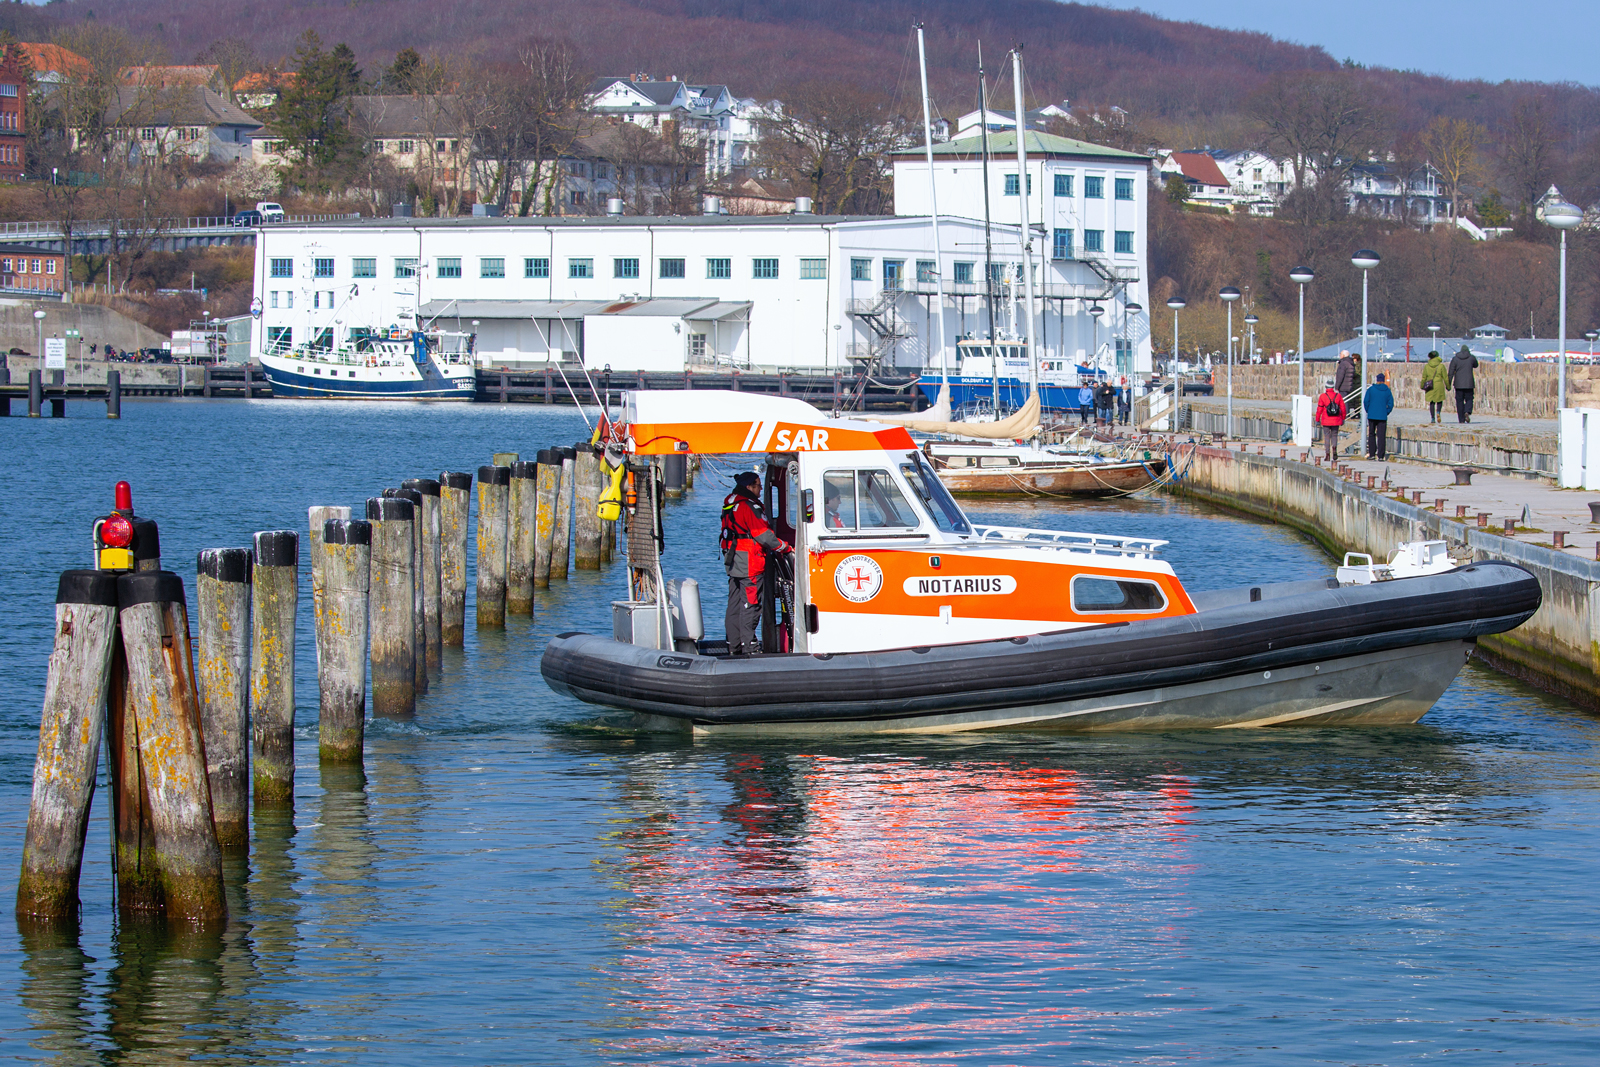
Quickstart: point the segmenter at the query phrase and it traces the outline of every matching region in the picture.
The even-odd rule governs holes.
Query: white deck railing
[[[975,524],[973,530],[976,537],[983,541],[1015,542],[1059,547],[1079,551],[1127,556],[1153,557],[1159,548],[1167,544],[1167,540],[1089,534],[1076,532],[1054,531]]]

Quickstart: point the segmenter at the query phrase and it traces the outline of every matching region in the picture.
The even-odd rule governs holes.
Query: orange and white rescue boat
[[[1405,546],[1390,564],[1342,567],[1337,578],[1191,594],[1156,551],[1166,542],[982,525],[970,521],[902,427],[826,417],[800,400],[715,391],[651,391],[625,394],[623,421],[609,428],[608,463],[629,470],[629,599],[616,602],[613,635],[563,633],[547,646],[541,671],[551,686],[585,701],[635,712],[640,726],[711,732],[957,732],[983,730],[1109,730],[1408,723],[1418,720],[1454,680],[1479,636],[1511,630],[1534,613],[1542,596],[1536,579],[1521,567],[1489,561],[1455,567],[1439,541]],[[696,584],[664,575],[658,550],[661,494],[652,458],[687,454],[761,455],[766,509],[796,552],[767,568],[762,655],[728,657],[726,642],[705,639]]]

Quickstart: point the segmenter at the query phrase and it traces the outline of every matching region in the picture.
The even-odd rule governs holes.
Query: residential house
[[[990,109],[986,113],[974,110],[963,115],[957,120],[957,136],[966,136],[977,132],[984,121],[985,113],[989,131],[1016,130],[1015,110]],[[1053,119],[1075,124],[1076,120],[1072,117],[1069,102],[1063,101],[1058,104],[1050,104],[1026,111],[1026,126],[1037,129]]]
[[[26,160],[26,145],[28,93],[30,70],[30,59],[26,49],[11,45],[0,57],[0,180],[15,180],[23,177]]]
[[[28,58],[35,84],[48,95],[51,88],[65,81],[86,79],[93,74],[93,66],[87,59],[57,44],[24,42],[17,45]]]
[[[589,87],[587,108],[592,114],[615,121],[633,123],[664,134],[673,125],[691,142],[704,150],[706,177],[714,179],[723,178],[750,165],[755,145],[759,138],[759,122],[771,107],[751,98],[735,98],[726,85],[691,85],[675,79],[659,81],[638,73],[630,77],[597,78]]]
[[[124,68],[119,72],[120,81],[125,86],[163,90],[202,87],[218,92],[223,91],[224,86],[218,65],[182,65],[178,66],[135,66]]]
[[[647,132],[651,128],[630,132],[621,125],[604,124],[577,140],[571,151],[543,163],[550,183],[542,193],[549,196],[549,204],[536,206],[530,213],[566,215],[596,215],[609,212],[609,200],[619,199],[628,214],[691,214],[699,205],[703,172],[697,148],[685,152],[664,137]],[[512,202],[520,208],[520,192],[514,191]]]
[[[400,170],[410,172],[422,187],[456,189],[471,186],[470,164],[472,156],[471,127],[458,94],[421,95],[370,95],[349,98],[351,129],[364,140],[369,152],[392,162]]]
[[[1370,162],[1356,165],[1345,194],[1350,213],[1406,221],[1422,225],[1450,221],[1450,198],[1443,193],[1440,173],[1429,163],[1424,162],[1403,180],[1390,162]]]
[[[0,292],[29,294],[36,293],[61,293],[65,287],[66,267],[64,253],[46,248],[17,244],[0,244]]]
[[[1157,172],[1163,182],[1174,176],[1182,179],[1188,191],[1190,202],[1218,207],[1231,208],[1234,202],[1233,189],[1212,155],[1204,152],[1168,152],[1159,157]]]
[[[253,139],[262,124],[228,101],[226,97],[211,89],[197,86],[158,89],[143,85],[120,87],[107,112],[106,123],[116,141],[127,145],[133,158],[172,158],[183,155],[197,162],[236,162],[253,158]]]
[[[234,98],[241,108],[250,111],[265,110],[275,105],[285,89],[293,85],[297,77],[295,72],[262,71],[247,73],[233,85]]]

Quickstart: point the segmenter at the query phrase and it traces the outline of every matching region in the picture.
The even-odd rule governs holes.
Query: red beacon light
[[[130,548],[134,538],[134,529],[132,521],[122,514],[112,514],[101,524],[100,531],[101,540],[106,547],[121,549]]]
[[[118,481],[115,486],[114,492],[115,496],[115,511],[131,513],[133,509],[131,487],[128,481]]]

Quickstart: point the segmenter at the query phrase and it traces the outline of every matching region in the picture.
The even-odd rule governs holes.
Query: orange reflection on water
[[[673,789],[703,788],[704,776],[653,769],[648,788],[632,780],[624,789],[625,827],[612,838],[624,851],[617,870],[624,920],[616,972],[618,1011],[640,1035],[617,1046],[638,1053],[697,1052],[723,1058],[771,1058],[773,1029],[806,1034],[807,1056],[877,1063],[929,1063],[928,1048],[902,1053],[891,1047],[960,1033],[1043,1028],[1086,1016],[1072,1007],[1072,972],[1080,957],[1134,931],[1161,954],[1171,950],[1187,906],[1189,791],[1182,774],[1166,773],[1132,782],[1097,781],[1070,767],[1009,761],[743,753],[718,755],[727,800],[673,812]],[[1004,1008],[1006,989],[1055,990],[1062,1008],[1018,1014]],[[1019,1055],[1038,1055],[1042,1034],[1019,1044]]]

